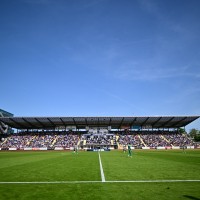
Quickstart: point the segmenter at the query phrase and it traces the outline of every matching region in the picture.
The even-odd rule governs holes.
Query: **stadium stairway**
[[[30,142],[34,140],[36,137],[37,136],[32,136],[31,139],[26,142],[25,146],[29,146]]]
[[[77,146],[79,146],[81,141],[80,138],[77,143]]]
[[[53,146],[57,141],[58,137],[57,134],[51,145]]]
[[[162,135],[159,136],[164,140],[170,144],[168,145],[173,147],[173,145],[169,143],[171,142]]]
[[[120,145],[118,141],[119,137],[119,135],[116,135],[116,139],[117,149],[123,149],[123,145]]]
[[[146,148],[147,146],[144,142],[142,138],[141,139],[140,135],[137,135],[141,142]]]
[[[116,141],[118,141],[119,137],[119,135],[116,135]]]
[[[2,146],[5,142],[6,144],[7,138],[2,142],[3,143],[1,144]]]

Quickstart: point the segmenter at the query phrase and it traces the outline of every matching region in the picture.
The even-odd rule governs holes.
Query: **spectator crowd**
[[[188,136],[184,134],[180,134],[176,132],[167,132],[169,131],[163,132],[132,132],[116,134],[113,133],[109,134],[82,134],[79,132],[74,132],[71,131],[67,132],[59,132],[61,133],[56,132],[38,133],[25,133],[27,132],[22,133],[7,135],[1,135],[0,142],[0,148],[15,148],[19,149],[26,148],[57,148],[55,147],[70,148],[76,146],[74,145],[85,146],[97,145],[104,146],[102,145],[109,146],[126,145],[130,144],[136,148],[149,147],[154,148],[158,147],[189,146],[193,146],[196,144]]]
[[[0,148],[15,148],[19,149],[26,148],[52,148],[59,147],[68,148],[73,147],[77,144],[79,140],[79,136],[77,134],[69,133],[63,133],[57,134],[59,133],[53,133],[49,134],[48,132],[47,134],[41,133],[35,133],[27,134],[29,133],[25,133],[21,134],[13,134],[1,139],[0,144]]]

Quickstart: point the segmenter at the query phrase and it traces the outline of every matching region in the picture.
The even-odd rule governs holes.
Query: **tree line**
[[[200,140],[200,131],[196,129],[191,129],[189,132],[190,137],[195,139],[194,140],[194,141],[199,142]]]

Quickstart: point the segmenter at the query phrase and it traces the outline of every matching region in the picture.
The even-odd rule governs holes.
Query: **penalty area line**
[[[97,183],[102,183],[103,181],[43,181],[39,182],[39,181],[37,182],[0,182],[0,184],[80,184]],[[172,182],[170,183],[181,182],[200,182],[200,180],[126,180],[119,180],[117,181],[104,181],[105,184],[106,183],[167,183]]]

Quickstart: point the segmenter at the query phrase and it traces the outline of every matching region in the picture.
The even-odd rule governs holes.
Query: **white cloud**
[[[127,64],[121,66],[116,69],[114,73],[114,77],[117,78],[125,80],[135,80],[148,81],[164,79],[179,77],[192,77],[197,78],[199,77],[199,73],[193,72],[191,70],[190,72],[188,67],[171,67],[153,66],[153,63],[149,64],[149,66],[145,66],[145,63],[140,63],[135,62]]]
[[[118,95],[110,91],[106,90],[103,89],[102,91],[100,88],[100,92],[101,92],[106,96],[109,98],[111,98],[111,99],[116,101],[117,102],[119,103],[117,104],[122,104],[122,106],[126,108],[130,108],[130,112],[132,109],[135,113],[133,114],[140,113],[145,113],[146,111],[135,102],[133,103],[128,99],[124,98],[124,96],[120,95]]]

